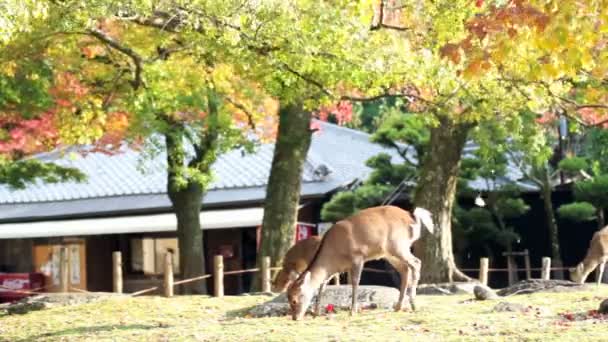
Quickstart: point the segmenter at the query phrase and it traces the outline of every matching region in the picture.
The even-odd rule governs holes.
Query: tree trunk
[[[469,124],[458,124],[446,117],[439,117],[440,125],[430,130],[430,143],[425,155],[414,199],[415,205],[426,209],[432,213],[435,226],[435,234],[424,233],[420,240],[414,245],[415,254],[422,260],[422,268],[421,281],[427,283],[450,282],[454,280],[467,280],[471,279],[458,270],[454,261],[451,226],[452,222],[452,209],[455,198],[457,181],[462,153],[468,133],[473,126]]]
[[[552,186],[548,167],[546,167],[540,171],[542,187],[541,191],[549,236],[551,247],[551,260],[552,267],[562,267],[563,263],[561,257],[559,239],[559,230],[555,215],[552,198]],[[564,278],[562,270],[558,270],[553,274],[555,274],[554,278],[558,279],[562,279]]]
[[[597,213],[597,218],[598,230],[603,228],[604,226],[605,228],[605,220],[604,209],[602,208],[598,208]],[[608,272],[606,272],[607,273],[608,275]]]
[[[312,114],[304,109],[299,105],[294,104],[281,108],[279,115],[279,127],[267,189],[262,227],[261,247],[257,257],[259,265],[263,256],[270,256],[273,267],[278,265],[287,251],[293,243],[295,236],[295,227],[300,199],[301,179],[303,168],[310,145],[312,133],[310,129]],[[254,281],[254,286],[259,286],[259,281]]]
[[[183,135],[178,128],[166,135],[168,170],[168,194],[177,218],[177,230],[179,253],[180,275],[184,280],[205,274],[205,262],[203,244],[203,234],[200,223],[200,213],[204,191],[202,185],[191,180],[187,180],[185,187],[177,185],[178,179],[177,169],[184,167],[185,157],[185,152],[183,144]],[[207,293],[205,281],[197,281],[182,285],[183,294],[203,294]]]

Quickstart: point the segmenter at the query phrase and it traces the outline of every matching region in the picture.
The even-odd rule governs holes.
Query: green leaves
[[[84,174],[79,170],[74,168],[66,167],[51,163],[44,162],[34,159],[15,161],[10,161],[4,158],[0,158],[0,184],[5,184],[14,189],[23,189],[27,186],[34,183],[38,180],[47,183],[54,183],[70,181],[82,182],[86,179]]]
[[[574,186],[574,195],[577,201],[582,201],[587,202],[598,208],[608,208],[608,174],[597,176],[592,179],[578,182]]]
[[[597,210],[591,203],[585,202],[575,202],[560,206],[557,211],[560,217],[577,222],[588,221],[595,219]]]

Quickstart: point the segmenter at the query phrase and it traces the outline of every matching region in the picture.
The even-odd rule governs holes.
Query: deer
[[[315,254],[305,271],[288,287],[287,295],[293,320],[299,320],[303,318],[309,306],[316,288],[323,284],[328,276],[338,272],[350,271],[352,283],[351,317],[357,312],[357,292],[364,263],[369,260],[386,259],[399,273],[401,277],[399,301],[395,304],[394,311],[400,311],[404,308],[405,294],[407,289],[411,310],[415,310],[416,289],[420,276],[421,261],[411,253],[411,246],[421,235],[421,225],[433,234],[433,224],[431,213],[423,208],[415,208],[413,214],[395,206],[379,206],[365,209],[345,219],[338,221],[325,233]]]
[[[312,237],[299,241],[288,250],[283,259],[282,266],[273,281],[272,286],[272,291],[280,293],[285,292],[291,283],[298,278],[301,273],[307,268],[314,256],[321,242],[321,237],[317,236],[312,236]],[[320,296],[317,296],[316,306],[314,311],[316,316],[320,315]],[[325,287],[326,283],[320,284],[319,293],[322,293]]]
[[[575,267],[569,269],[571,280],[580,284],[584,283],[591,272],[597,268],[597,285],[600,286],[606,262],[608,262],[608,225],[593,234],[588,251],[584,259]]]
[[[321,241],[321,237],[317,236],[312,236],[312,237],[299,241],[289,249],[283,258],[282,267],[277,274],[272,283],[272,291],[280,293],[286,291],[290,284],[299,277],[299,276],[308,266],[315,254]]]

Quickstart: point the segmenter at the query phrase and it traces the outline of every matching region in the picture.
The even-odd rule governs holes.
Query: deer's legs
[[[406,293],[408,286],[410,278],[409,271],[409,267],[403,262],[396,258],[386,258],[389,262],[397,271],[400,275],[400,292],[399,299],[394,308],[395,311],[399,311],[403,309]]]
[[[597,278],[596,280],[597,282],[597,286],[599,286],[600,285],[602,281],[603,275],[605,269],[606,261],[601,260],[596,269],[597,270],[596,274]]]
[[[320,285],[317,297],[315,303],[314,315],[316,316],[320,316],[321,307],[320,302],[321,304],[321,298],[326,286],[327,282],[328,281],[325,281]]]
[[[421,261],[416,257],[408,251],[402,255],[403,260],[408,267],[411,272],[411,283],[408,289],[409,291],[408,295],[410,302],[411,307],[414,312],[416,308],[415,303],[416,291],[419,280],[420,279]]]
[[[357,302],[357,293],[359,284],[364,263],[363,260],[356,260],[353,264],[351,269],[352,289],[351,315],[354,315],[358,311]]]

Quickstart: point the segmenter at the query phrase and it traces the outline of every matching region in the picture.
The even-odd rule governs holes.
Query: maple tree
[[[606,64],[601,50],[604,34],[598,28],[605,24],[605,7],[597,2],[566,3],[555,1],[463,1],[408,2],[404,1],[380,1],[376,3],[376,16],[373,26],[378,30],[392,31],[407,43],[402,53],[410,57],[405,63],[394,65],[395,84],[401,84],[401,88],[392,90],[411,101],[411,110],[428,115],[430,142],[422,168],[414,201],[416,205],[430,209],[438,226],[437,234],[425,234],[414,250],[423,262],[422,280],[431,282],[467,279],[457,268],[453,261],[451,231],[451,216],[463,146],[471,132],[477,130],[480,123],[493,120],[508,128],[516,135],[523,133],[520,114],[525,110],[541,113],[550,108],[558,108],[574,119],[580,119],[586,109],[604,110],[601,101],[604,92],[600,79],[591,80],[586,74],[599,75]],[[586,86],[580,87],[583,80]]]

